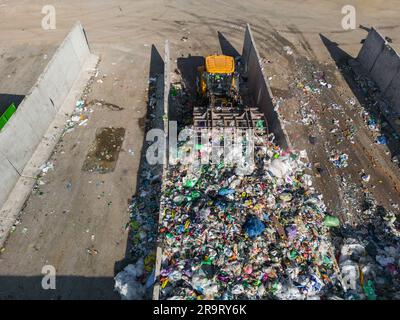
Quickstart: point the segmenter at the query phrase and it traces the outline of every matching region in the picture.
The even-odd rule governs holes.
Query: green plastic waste
[[[189,201],[193,201],[199,198],[200,198],[201,195],[200,192],[196,191],[192,191],[194,192],[190,192],[192,193],[186,197],[186,200]]]
[[[277,292],[279,288],[279,284],[278,282],[274,282],[272,286],[271,291],[273,293]]]
[[[131,221],[130,223],[131,229],[135,231],[139,230],[140,226],[138,222],[136,221]]]
[[[171,95],[174,97],[176,97],[178,93],[177,89],[174,87],[172,87],[171,90]]]
[[[323,259],[323,264],[326,266],[331,266],[333,263],[329,257],[328,256],[324,256]]]
[[[196,179],[187,179],[184,184],[184,187],[187,188],[192,188],[196,185],[197,181]]]
[[[201,263],[201,265],[212,265],[212,259],[211,259],[208,257],[206,257]]]
[[[368,280],[367,284],[365,285],[364,286],[364,292],[366,295],[368,300],[376,300],[377,298],[374,287],[374,284],[372,280]]]
[[[296,258],[298,255],[297,251],[293,249],[293,251],[292,249],[289,255],[289,259],[292,260],[296,259]]]
[[[325,226],[330,228],[333,227],[338,227],[340,226],[340,222],[338,218],[333,216],[326,215],[324,220],[324,224]]]
[[[262,284],[261,280],[257,280],[253,282],[253,286],[258,287]]]
[[[259,129],[263,129],[264,127],[264,121],[262,120],[258,120],[256,123],[256,128]]]

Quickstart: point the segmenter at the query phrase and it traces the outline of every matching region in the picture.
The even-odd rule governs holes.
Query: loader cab
[[[212,55],[206,57],[205,62],[205,66],[199,67],[199,71],[200,77],[198,85],[199,92],[203,97],[207,96],[212,97],[212,96],[221,97],[231,97],[232,90],[236,90],[235,67],[235,62],[234,58],[230,56],[220,55]]]
[[[213,95],[220,97],[221,96],[227,96],[231,90],[233,77],[232,74],[218,74],[208,73],[206,78],[207,86],[209,89],[210,94]]]

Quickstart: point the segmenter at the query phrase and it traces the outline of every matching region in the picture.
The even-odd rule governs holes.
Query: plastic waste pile
[[[342,281],[345,292],[344,298],[353,300],[366,299],[370,300],[383,299],[400,299],[400,239],[399,224],[394,213],[386,210],[379,206],[371,194],[366,193],[362,214],[363,224],[355,228],[345,225],[342,229],[333,231],[333,242],[340,238],[339,253],[339,264],[343,281]]]
[[[144,271],[144,263],[142,258],[134,265],[129,265],[121,272],[115,277],[115,289],[120,293],[122,300],[133,300],[142,299],[145,294],[145,287],[141,284],[139,280]]]
[[[250,175],[237,175],[234,166],[226,165],[222,162],[218,164],[202,164],[194,170],[189,164],[178,164],[170,167],[163,185],[161,204],[163,217],[159,231],[162,242],[163,252],[159,281],[161,288],[160,299],[318,299],[340,294],[341,290],[339,271],[329,236],[329,229],[337,226],[338,222],[334,217],[326,218],[326,209],[321,196],[317,194],[311,185],[311,177],[305,173],[305,165],[298,154],[281,150],[275,145],[270,143],[256,152],[257,169]]]

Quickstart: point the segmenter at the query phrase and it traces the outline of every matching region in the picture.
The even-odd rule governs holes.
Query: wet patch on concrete
[[[122,144],[124,140],[125,132],[125,128],[114,128],[99,128],[96,133],[96,137],[92,144],[86,157],[82,169],[84,171],[89,172],[106,173],[114,171],[118,159]]]
[[[87,103],[87,105],[96,105],[101,107],[105,107],[112,111],[120,111],[124,110],[124,108],[112,103],[106,102],[102,100],[94,99]]]

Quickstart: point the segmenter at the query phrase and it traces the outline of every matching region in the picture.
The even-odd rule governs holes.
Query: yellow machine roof
[[[212,55],[207,57],[206,58],[206,71],[209,73],[232,74],[234,71],[235,66],[234,62],[234,58],[230,56],[220,55]]]

